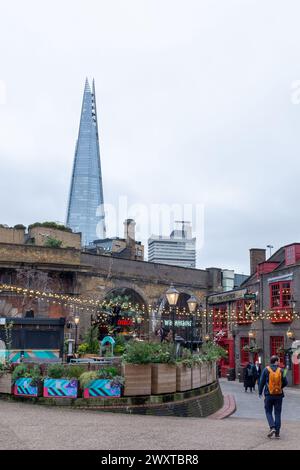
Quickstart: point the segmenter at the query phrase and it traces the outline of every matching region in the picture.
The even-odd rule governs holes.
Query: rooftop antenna
[[[269,244],[268,246],[267,244],[267,248],[269,248],[270,252],[269,258],[270,256],[271,258],[272,252],[272,248],[273,250],[274,246]]]
[[[190,224],[191,223],[183,220],[179,220],[181,221],[173,221],[177,224],[181,224],[182,226],[181,230],[182,234],[182,238],[184,238],[185,232],[185,230],[184,229],[186,224]]]

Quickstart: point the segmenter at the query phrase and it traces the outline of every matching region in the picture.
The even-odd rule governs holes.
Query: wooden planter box
[[[44,380],[43,395],[44,397],[59,398],[77,398],[78,390],[78,380],[63,379],[65,378],[58,379],[46,378]]]
[[[42,388],[42,384],[41,380],[38,385],[32,385],[32,379],[30,378],[19,378],[14,382],[13,392],[15,396],[32,397],[36,397],[41,396]]]
[[[212,362],[213,376],[213,381],[216,381],[217,379],[217,365],[215,361],[213,364]]]
[[[112,386],[112,381],[108,379],[96,379],[91,382],[88,387],[84,388],[83,395],[84,398],[111,398],[115,397],[116,398],[121,396],[121,386]]]
[[[7,394],[12,394],[12,383],[11,374],[9,373],[4,373],[4,374],[0,376],[0,393]]]
[[[192,387],[192,368],[181,364],[176,366],[176,391],[180,392],[190,390]]]
[[[153,394],[176,393],[176,365],[164,364],[152,364],[152,378],[151,393]]]
[[[193,366],[192,369],[192,387],[193,389],[198,388],[201,386],[201,367],[200,365],[198,366]]]
[[[150,395],[151,395],[151,364],[122,364],[122,374],[125,379],[124,396]]]
[[[213,364],[212,362],[208,362],[207,365],[207,384],[209,384],[213,382],[214,381],[213,374]]]
[[[208,383],[207,380],[207,363],[205,362],[201,364],[200,373],[200,379],[201,387],[206,385]]]

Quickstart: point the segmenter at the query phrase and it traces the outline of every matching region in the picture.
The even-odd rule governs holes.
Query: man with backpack
[[[274,435],[278,440],[280,437],[281,418],[282,402],[284,396],[283,389],[288,383],[285,374],[279,366],[279,356],[272,356],[270,360],[270,365],[263,370],[259,384],[259,397],[261,398],[263,391],[265,396],[265,411],[270,430],[267,436],[271,439]],[[273,408],[274,410],[275,420],[273,417]]]

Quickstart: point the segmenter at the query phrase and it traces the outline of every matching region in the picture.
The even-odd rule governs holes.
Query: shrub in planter
[[[12,379],[14,386],[13,388],[15,396],[36,397],[41,395],[42,385],[42,377],[40,367],[36,365],[32,368],[25,364],[20,364],[16,366],[12,374]]]
[[[75,365],[71,365],[65,366],[61,364],[53,364],[48,367],[47,372],[47,378],[44,379],[43,397],[68,398],[77,398],[78,390],[78,378],[80,377],[84,370],[81,366]]]
[[[12,369],[10,364],[5,362],[3,363],[0,362],[0,393],[11,394],[12,392]]]
[[[124,396],[147,395],[151,395],[151,363],[153,355],[153,346],[151,343],[138,341],[131,341],[126,344],[125,351],[123,355],[122,374],[125,380]]]
[[[155,344],[155,347],[153,349],[152,366],[152,370],[151,393],[154,394],[172,393],[176,392],[176,356],[175,345],[171,344],[163,343],[161,344]]]
[[[121,397],[121,388],[124,382],[124,378],[117,375],[118,372],[116,368],[110,367],[111,368],[106,368],[95,371],[85,372],[81,375],[79,379],[81,387],[83,390],[83,394],[84,398],[94,398],[105,397],[109,398],[114,397]]]

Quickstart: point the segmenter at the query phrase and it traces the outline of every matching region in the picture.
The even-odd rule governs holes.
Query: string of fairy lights
[[[31,299],[43,301],[47,303],[55,304],[76,309],[76,313],[85,312],[89,312],[96,315],[99,320],[105,321],[109,315],[109,309],[113,308],[116,304],[110,300],[99,300],[91,298],[86,298],[80,295],[68,295],[33,289],[7,284],[0,284],[0,292],[4,293],[8,292],[13,294],[27,297]],[[285,321],[291,322],[300,318],[300,314],[292,309],[288,309],[284,310],[280,309],[262,310],[260,313],[253,310],[239,309],[231,309],[214,307],[206,309],[198,309],[192,314],[201,321],[212,322],[220,327],[224,327],[229,323],[233,325],[248,324],[258,320]],[[120,318],[126,318],[125,311],[129,312],[134,316],[141,318],[142,321],[149,321],[149,317],[158,314],[161,316],[167,316],[172,314],[171,308],[161,308],[157,306],[126,302],[120,305],[122,310]],[[176,307],[175,312],[177,317],[191,317],[191,313],[185,308]]]

